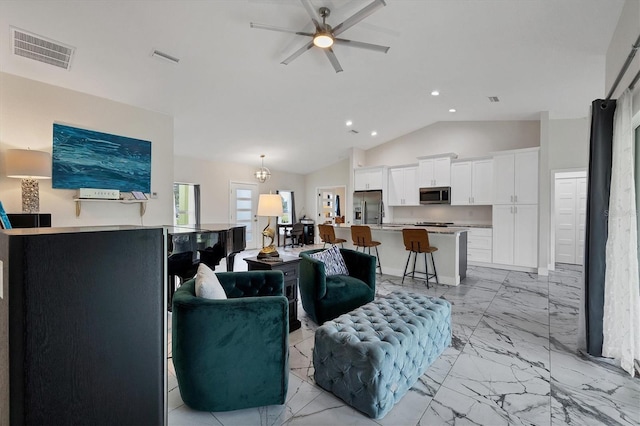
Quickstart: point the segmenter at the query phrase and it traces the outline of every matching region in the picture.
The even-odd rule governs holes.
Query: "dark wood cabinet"
[[[289,332],[295,331],[301,327],[301,323],[298,318],[297,314],[298,302],[298,284],[299,266],[300,258],[291,256],[281,256],[282,261],[276,262],[270,262],[253,257],[243,259],[247,262],[249,271],[256,270],[279,270],[283,272],[284,276],[285,295],[289,301]]]
[[[15,229],[0,231],[0,259],[3,265],[0,291],[0,424],[22,425],[29,424],[113,424],[166,425],[166,297],[164,267],[166,256],[164,230],[160,228],[113,226],[108,227]]]
[[[7,215],[11,224],[12,228],[28,228],[47,227],[51,227],[51,213],[8,213]]]

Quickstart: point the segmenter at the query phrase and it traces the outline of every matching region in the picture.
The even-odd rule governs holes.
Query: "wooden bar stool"
[[[431,246],[429,242],[428,233],[426,229],[403,229],[402,231],[405,248],[409,253],[402,280],[402,284],[405,277],[410,275],[415,280],[415,273],[424,274],[427,287],[429,289],[429,279],[435,278],[437,284],[439,284],[433,254],[438,248]],[[419,253],[423,253],[424,257],[425,271],[416,271],[416,261]],[[427,253],[431,254],[431,261],[433,269],[433,274],[428,273]],[[412,254],[414,254],[413,267],[412,271],[407,272],[408,267]]]
[[[363,225],[351,225],[351,233],[354,247],[356,245],[356,252],[361,247],[363,248],[363,252],[368,251],[368,254],[372,254],[370,252],[371,247],[375,247],[377,262],[377,268],[380,270],[380,274],[382,274],[381,265],[377,247],[382,243],[372,240],[371,231],[369,226]]]
[[[318,224],[319,233],[320,237],[324,244],[323,249],[326,245],[328,243],[332,245],[341,244],[343,249],[343,244],[347,240],[340,238],[336,238],[334,228],[332,225],[324,224]]]

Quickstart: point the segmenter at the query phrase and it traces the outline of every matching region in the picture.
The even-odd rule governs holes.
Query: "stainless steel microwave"
[[[420,204],[450,204],[451,202],[450,194],[451,188],[449,187],[430,187],[426,188],[420,188],[419,193],[420,200]]]

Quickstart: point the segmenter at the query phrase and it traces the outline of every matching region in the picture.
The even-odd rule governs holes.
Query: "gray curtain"
[[[608,234],[608,216],[611,176],[613,125],[616,101],[595,100],[592,104],[592,111],[588,187],[586,221],[584,268],[584,292],[583,296],[584,340],[586,352],[594,356],[602,357],[604,297],[606,243]]]

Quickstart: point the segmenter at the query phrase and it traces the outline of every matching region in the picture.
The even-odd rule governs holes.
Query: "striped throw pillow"
[[[344,259],[338,247],[334,245],[330,248],[326,250],[319,252],[311,254],[310,257],[319,260],[325,264],[325,272],[326,276],[339,275],[349,275]]]

